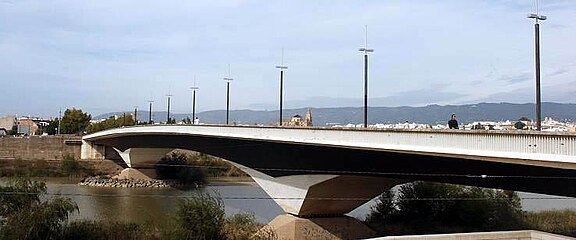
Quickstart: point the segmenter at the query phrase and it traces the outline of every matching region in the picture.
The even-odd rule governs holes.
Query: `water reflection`
[[[179,199],[194,195],[201,191],[205,191],[211,194],[221,196],[224,200],[226,214],[232,214],[240,212],[253,212],[258,222],[266,223],[283,212],[271,199],[265,199],[268,197],[264,191],[253,183],[229,183],[225,185],[217,184],[209,185],[202,189],[183,190],[173,189],[118,188],[107,188],[83,186],[67,183],[52,183],[48,183],[48,192],[66,195],[78,204],[80,213],[71,216],[71,220],[86,219],[100,219],[105,220],[128,221],[142,223],[154,223],[166,221],[173,212]],[[247,198],[256,198],[251,200],[233,198]]]
[[[88,219],[96,219],[122,221],[153,224],[165,222],[175,210],[178,200],[198,193],[198,191],[203,191],[220,196],[224,199],[226,214],[232,214],[240,212],[253,212],[257,220],[262,223],[268,223],[277,216],[284,213],[280,207],[257,185],[253,183],[233,183],[211,184],[201,190],[195,189],[189,190],[167,189],[132,188],[108,188],[83,186],[77,185],[78,179],[45,178],[40,180],[47,181],[48,193],[53,194],[60,193],[70,198],[78,204],[80,212],[71,216],[71,220]],[[523,209],[527,211],[570,209],[576,210],[576,199],[559,199],[553,196],[520,192]],[[363,220],[370,211],[370,207],[376,203],[373,199],[347,215]],[[0,183],[6,180],[0,179]]]

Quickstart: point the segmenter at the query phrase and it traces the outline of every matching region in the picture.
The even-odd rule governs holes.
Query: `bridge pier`
[[[130,167],[122,171],[123,172],[133,170],[135,169],[138,172],[150,178],[156,178],[155,164],[168,153],[175,149],[169,148],[130,148],[123,151],[116,148],[113,149],[118,152],[118,153],[122,159]],[[135,176],[137,175],[131,174]]]
[[[259,171],[251,169],[236,163],[230,162],[251,176],[254,180],[285,212],[296,216],[305,218],[314,217],[341,216],[353,210],[387,190],[397,185],[409,182],[408,180],[384,178],[380,177],[341,175],[322,175],[318,174],[296,175],[277,177],[272,177]]]
[[[97,145],[96,143],[84,140],[82,140],[81,151],[81,159],[104,159],[105,157],[105,146],[103,145]]]

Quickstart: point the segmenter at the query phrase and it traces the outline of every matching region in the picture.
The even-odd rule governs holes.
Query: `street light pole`
[[[282,56],[281,65],[275,67],[279,69],[280,69],[280,78],[279,106],[279,126],[282,126],[283,124],[283,91],[284,73],[284,69],[285,71],[288,67],[284,65],[283,61],[284,57],[284,49],[282,49]]]
[[[226,101],[226,125],[230,124],[229,123],[230,107],[230,83],[233,79],[231,76],[230,64],[227,66],[229,66],[228,77],[223,78],[226,82],[227,83],[226,86],[227,86],[226,90],[227,94]]]
[[[194,86],[189,88],[193,91],[192,100],[192,120],[191,124],[195,124],[195,120],[196,104],[196,90],[200,89],[196,86],[196,77],[194,77]]]
[[[61,134],[61,130],[62,114],[62,110],[60,107],[59,112],[59,119],[58,124],[57,135],[60,135]]]
[[[150,100],[148,101],[149,103],[149,119],[148,123],[151,124],[152,124],[152,105],[154,101]]]
[[[167,96],[167,122],[165,123],[170,124],[170,109],[171,97],[172,95],[170,94],[165,95]]]
[[[368,48],[367,40],[368,38],[367,33],[368,35],[368,28],[366,24],[365,26],[365,45],[364,47],[359,49],[359,51],[364,53],[364,128],[367,128],[368,124],[368,53],[370,53],[374,52],[374,50]]]
[[[138,106],[134,106],[135,110],[134,111],[134,125],[136,126],[138,122],[138,116],[137,118],[138,114]]]
[[[536,13],[532,13],[528,14],[527,18],[535,19],[535,23],[534,27],[535,31],[535,66],[536,88],[536,121],[537,127],[536,125],[536,130],[541,131],[542,129],[541,122],[542,124],[541,109],[541,81],[540,76],[541,78],[540,69],[540,37],[539,24],[539,20],[545,21],[547,17],[543,15],[539,15],[538,10],[538,0],[535,0]]]

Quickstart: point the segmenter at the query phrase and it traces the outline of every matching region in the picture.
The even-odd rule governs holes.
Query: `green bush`
[[[104,240],[111,239],[120,240],[145,239],[150,237],[145,235],[146,232],[141,225],[133,223],[115,222],[108,222],[84,220],[82,221],[77,221],[69,223],[63,230],[60,239],[65,240],[73,240],[77,239],[90,240]]]
[[[173,152],[168,156],[161,159],[156,165],[156,173],[159,179],[175,179],[185,184],[205,184],[205,177],[204,173],[201,169],[194,167],[188,166],[188,158],[186,154],[179,153]]]
[[[224,206],[222,200],[218,198],[212,197],[205,193],[202,193],[190,199],[181,200],[178,204],[176,215],[176,220],[178,225],[177,236],[182,239],[224,239],[223,230],[225,215]]]
[[[62,173],[69,176],[76,175],[80,173],[81,172],[81,168],[80,164],[76,160],[73,155],[70,154],[66,154],[68,155],[65,155],[62,161],[61,168]]]
[[[172,223],[162,229],[161,239],[277,239],[275,232],[261,224],[257,223],[253,214],[245,213],[239,213],[226,218],[223,203],[220,198],[211,196],[205,193],[202,193],[189,199],[183,200],[179,202],[174,218]]]
[[[58,239],[61,231],[68,218],[69,214],[78,210],[77,205],[68,198],[57,197],[42,201],[43,197],[46,193],[46,188],[45,184],[25,179],[18,179],[9,182],[6,186],[0,186],[0,239]]]
[[[424,182],[414,182],[414,183],[402,185],[397,192],[390,191],[380,196],[377,204],[367,218],[367,222],[385,232],[397,234],[416,234],[482,231],[509,230],[522,229],[525,225],[523,221],[523,214],[519,197],[513,192],[455,185]]]

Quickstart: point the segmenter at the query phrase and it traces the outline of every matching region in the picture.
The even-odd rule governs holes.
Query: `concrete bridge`
[[[256,127],[158,125],[152,126],[119,128],[95,133],[83,137],[82,159],[100,159],[106,157],[108,151],[117,151],[128,166],[135,168],[156,162],[172,149],[187,149],[220,157],[245,170],[286,212],[302,217],[345,214],[395,185],[418,180],[430,181],[576,197],[576,134],[517,131],[506,132],[494,131],[414,130],[380,130]]]

